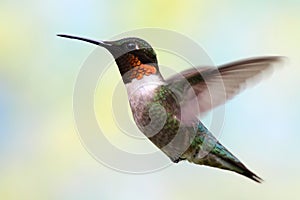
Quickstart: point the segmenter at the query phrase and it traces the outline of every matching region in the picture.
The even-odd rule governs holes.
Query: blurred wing
[[[272,71],[273,66],[282,62],[284,57],[271,56],[269,57],[263,57],[247,59],[223,65],[217,68],[209,67],[187,70],[178,75],[176,75],[167,80],[169,85],[176,84],[181,87],[183,96],[182,101],[182,111],[187,112],[183,115],[189,115],[189,113],[193,113],[199,116],[201,112],[201,116],[211,109],[224,103],[239,93],[244,89],[250,85],[261,80],[262,76],[265,72]],[[199,105],[199,109],[195,108],[195,101]],[[194,110],[198,110],[196,114]]]

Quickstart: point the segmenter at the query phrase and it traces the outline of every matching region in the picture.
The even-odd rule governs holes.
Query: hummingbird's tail
[[[259,183],[261,183],[263,180],[258,176],[252,172],[243,164],[235,157],[228,151],[227,152],[223,152],[220,154],[209,153],[201,159],[197,159],[197,156],[191,160],[188,160],[196,164],[199,164],[222,169],[233,171],[237,173],[245,176]]]
[[[203,132],[196,136],[192,144],[185,154],[183,155],[182,159],[187,159],[187,160],[196,164],[204,165],[232,171],[245,176],[259,183],[263,181],[261,178],[252,172],[239,160],[221,144],[217,141],[215,137],[209,132],[204,131],[207,133]]]

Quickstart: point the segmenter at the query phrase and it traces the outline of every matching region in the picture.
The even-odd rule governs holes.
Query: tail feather
[[[259,183],[263,182],[263,179],[258,176],[246,168],[245,168],[243,173],[240,173],[243,175]]]
[[[186,153],[184,159],[185,159],[196,164],[204,165],[232,171],[242,175],[251,179],[256,182],[260,183],[264,180],[252,172],[237,158],[222,145],[211,135],[209,134],[203,137],[198,135],[197,142],[192,145]]]
[[[213,167],[214,167],[215,163],[214,165],[214,161],[217,162],[223,169],[233,171],[237,173],[247,177],[259,183],[260,183],[264,180],[258,176],[251,171],[240,161],[229,152],[230,151],[226,150],[226,154],[231,154],[230,156],[228,157],[223,155],[208,155],[208,157],[212,157],[211,160],[214,160],[213,162],[207,163]],[[216,158],[216,157],[219,157],[217,159]]]

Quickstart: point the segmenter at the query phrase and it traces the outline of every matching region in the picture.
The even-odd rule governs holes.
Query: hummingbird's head
[[[61,34],[56,35],[58,36],[73,39],[75,39],[87,42],[103,47],[109,51],[112,55],[117,63],[118,67],[123,79],[124,83],[127,83],[134,79],[142,79],[144,75],[148,76],[152,74],[159,74],[159,71],[157,61],[156,54],[151,45],[144,40],[137,38],[131,37],[133,38],[124,38],[119,40],[113,41],[98,41],[80,37]]]

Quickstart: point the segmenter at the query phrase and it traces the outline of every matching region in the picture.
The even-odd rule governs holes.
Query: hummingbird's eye
[[[128,43],[126,46],[128,50],[132,50],[136,49],[136,44],[131,42],[132,43]]]

